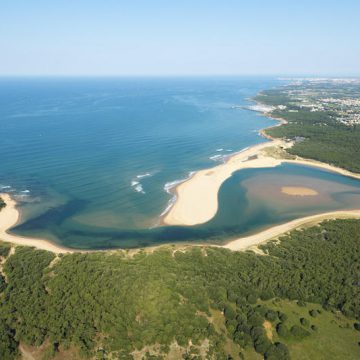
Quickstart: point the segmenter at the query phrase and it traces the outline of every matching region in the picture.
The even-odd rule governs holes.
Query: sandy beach
[[[300,228],[317,224],[325,220],[338,219],[360,219],[360,210],[345,210],[343,211],[337,211],[314,215],[293,220],[289,222],[275,226],[263,231],[256,234],[241,238],[231,241],[222,247],[235,251],[246,250],[250,248],[258,245],[272,239],[284,234],[292,230]]]
[[[262,150],[267,147],[277,145],[287,146],[283,140],[275,140],[272,142],[267,142],[252,147],[244,151],[231,156],[225,163],[209,169],[202,170],[197,172],[188,180],[178,185],[175,189],[177,198],[175,204],[163,218],[163,223],[167,225],[182,225],[189,226],[203,223],[211,219],[216,213],[218,205],[218,192],[221,184],[237,170],[249,168],[256,168],[273,167],[281,164],[281,160],[273,158],[263,155]]]
[[[20,214],[16,207],[16,202],[7,194],[0,194],[0,197],[5,201],[6,205],[0,212],[0,240],[18,245],[30,246],[39,249],[50,251],[57,254],[62,253],[67,253],[74,252],[74,250],[65,248],[55,244],[49,241],[42,239],[22,237],[14,235],[8,233],[8,230],[14,226],[15,226],[19,219]]]

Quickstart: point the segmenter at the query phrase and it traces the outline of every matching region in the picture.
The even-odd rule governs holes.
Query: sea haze
[[[0,78],[0,152],[1,156],[0,189],[14,195],[22,208],[22,221],[12,232],[19,234],[46,238],[68,246],[84,248],[132,247],[164,242],[224,238],[229,233],[242,233],[263,225],[274,223],[284,218],[273,218],[259,225],[252,219],[250,225],[234,224],[231,216],[226,219],[221,213],[207,224],[192,228],[157,228],[160,214],[171,204],[172,196],[168,190],[180,180],[188,177],[191,172],[216,165],[229,154],[265,140],[258,135],[259,129],[272,125],[274,121],[241,107],[251,105],[249,99],[259,91],[281,85],[279,80],[268,78],[242,77],[207,78]],[[222,186],[222,191],[233,191],[233,184]],[[229,205],[221,204],[221,211]],[[244,210],[241,204],[237,211]]]

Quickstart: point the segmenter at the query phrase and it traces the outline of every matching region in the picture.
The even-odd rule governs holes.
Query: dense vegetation
[[[265,91],[257,96],[256,100],[262,103],[273,106],[286,106],[286,110],[278,108],[271,112],[272,117],[286,119],[288,124],[266,130],[266,133],[273,137],[293,139],[297,137],[303,138],[305,140],[296,142],[294,146],[287,151],[292,154],[332,164],[354,172],[360,172],[360,125],[355,125],[349,126],[337,120],[341,111],[341,106],[328,108],[322,111],[314,111],[310,108],[301,107],[298,102],[295,101],[296,95],[290,95],[292,91],[299,91],[303,89],[308,91],[312,90],[312,96],[307,100],[315,102],[318,98],[335,95],[340,98],[343,96],[349,97],[355,94],[360,94],[360,88],[354,88],[344,93],[343,87],[339,86],[327,88],[315,88],[313,84],[312,87],[297,86],[273,90]]]
[[[2,198],[0,196],[0,210],[6,206],[6,204]]]
[[[58,257],[48,252],[18,246],[14,255],[9,253],[9,246],[0,246],[4,264],[0,284],[0,359],[14,359],[19,352],[19,345],[38,347],[42,344],[44,358],[56,357],[67,352],[74,357],[95,357],[99,359],[161,358],[168,354],[169,358],[258,359],[299,359],[299,343],[302,351],[309,352],[308,358],[329,359],[322,346],[328,343],[333,359],[354,359],[360,357],[360,331],[360,269],[360,221],[340,219],[282,237],[280,243],[271,242],[261,247],[266,256],[248,252],[238,253],[219,248],[197,247],[177,248],[172,246],[149,253],[144,251],[136,253],[121,251],[101,253],[71,254]]]

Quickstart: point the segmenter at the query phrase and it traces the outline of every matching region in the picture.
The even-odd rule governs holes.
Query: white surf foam
[[[137,184],[139,185],[134,186],[134,190],[140,193],[141,193],[145,194],[145,190],[144,192],[143,188],[141,184]]]
[[[181,179],[166,183],[164,186],[164,190],[169,194],[171,194],[173,195],[171,199],[168,202],[167,206],[164,210],[160,215],[160,217],[164,216],[172,207],[175,203],[177,199],[177,198],[176,194],[171,191],[174,188],[178,185],[190,179],[195,173],[195,171],[191,171],[190,173],[189,171],[188,177],[184,179]]]
[[[227,158],[226,157],[225,155],[212,155],[214,156],[210,156],[209,159],[213,161],[220,162],[225,162],[223,161]]]
[[[2,190],[11,189],[11,186],[5,185],[0,185],[0,189]]]
[[[177,198],[175,194],[169,201],[166,208],[164,210],[160,215],[160,217],[164,216],[172,207],[175,203]]]
[[[188,173],[188,177],[184,178],[185,179],[180,179],[170,182],[169,182],[164,185],[164,189],[167,193],[171,193],[171,189],[172,189],[181,183],[185,182],[186,181],[192,177],[195,173],[196,172],[192,171]]]
[[[137,179],[141,179],[142,178],[151,176],[151,173],[146,173],[144,174],[140,174],[136,176]]]
[[[187,179],[180,179],[182,180],[177,180],[170,182],[169,182],[164,185],[164,189],[167,193],[171,193],[171,189],[172,189],[178,185],[179,184],[185,181]]]
[[[136,192],[140,193],[145,194],[145,192],[143,186],[140,181],[140,179],[141,179],[152,176],[152,174],[150,173],[143,173],[145,174],[140,174],[136,175],[134,179],[132,180],[131,181],[131,186]]]
[[[237,153],[241,153],[249,149],[249,147],[246,147],[242,149]]]

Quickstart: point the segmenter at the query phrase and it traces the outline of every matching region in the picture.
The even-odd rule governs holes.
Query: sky
[[[269,0],[191,0],[127,0],[0,0],[0,75],[10,76],[35,75],[96,75],[232,75],[309,75],[360,76],[360,0],[273,1]]]

